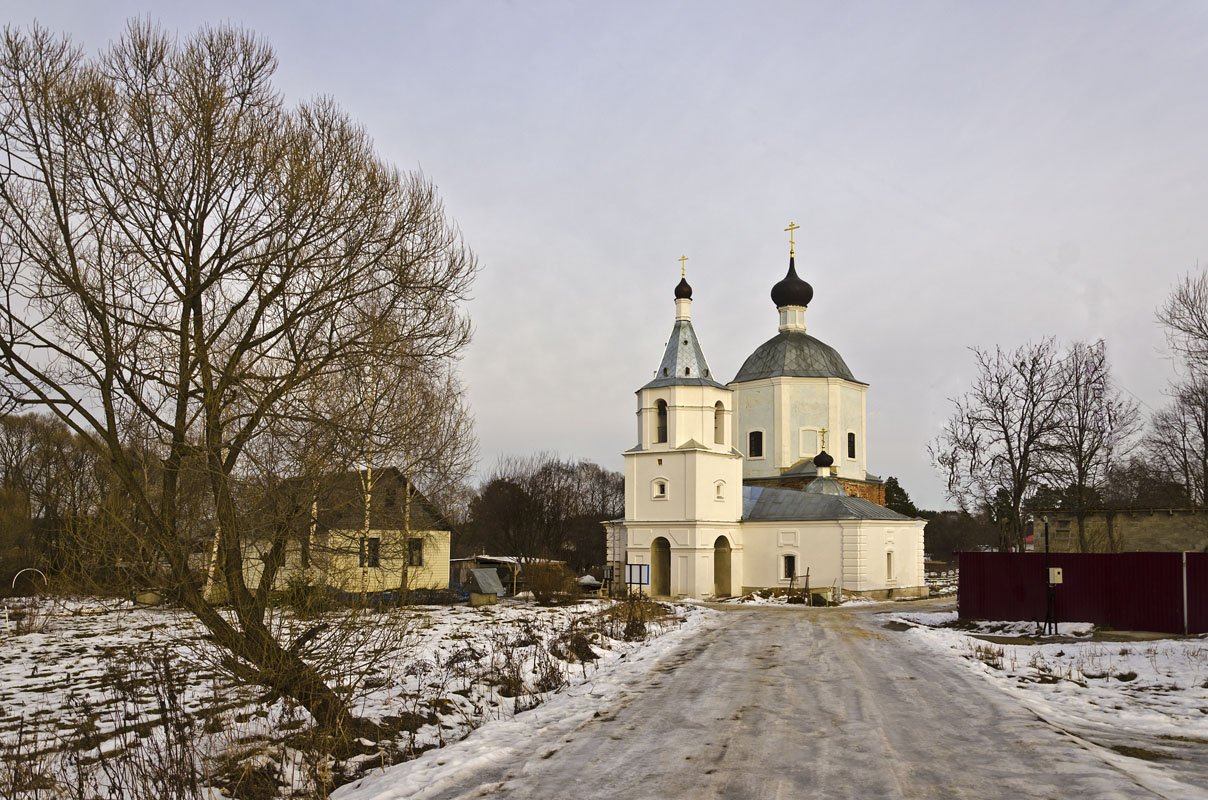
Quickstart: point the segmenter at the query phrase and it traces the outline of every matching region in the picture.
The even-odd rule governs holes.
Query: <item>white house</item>
[[[884,489],[879,479],[867,472],[867,384],[856,380],[836,350],[806,333],[805,315],[814,290],[797,275],[792,252],[787,276],[771,289],[779,317],[779,333],[752,352],[731,383],[724,385],[710,372],[690,318],[692,290],[685,278],[675,288],[676,321],[655,377],[637,391],[637,445],[624,453],[625,517],[606,524],[608,557],[619,577],[625,564],[650,564],[650,593],[657,596],[724,597],[761,588],[809,585],[874,597],[924,596],[923,520],[909,518],[884,507]],[[837,441],[838,458],[824,451],[826,444]]]

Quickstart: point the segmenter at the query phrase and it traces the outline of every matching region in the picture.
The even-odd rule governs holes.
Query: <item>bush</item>
[[[522,574],[529,589],[538,603],[542,605],[552,605],[559,602],[570,602],[578,600],[578,584],[573,575],[563,564],[547,562],[525,564]]]
[[[334,610],[336,603],[332,594],[326,587],[313,583],[304,576],[296,575],[289,577],[286,583],[286,588],[281,592],[280,601],[282,605],[295,611],[300,617],[317,616]]]

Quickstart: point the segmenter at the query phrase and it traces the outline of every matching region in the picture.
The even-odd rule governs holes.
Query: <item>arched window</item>
[[[660,399],[656,403],[656,443],[666,443],[668,436],[668,420],[667,405],[665,401]]]
[[[656,478],[651,485],[651,498],[657,500],[666,500],[668,497],[668,487],[666,479],[660,478]]]
[[[725,481],[717,481],[715,484],[715,499],[721,501],[725,499]]]
[[[847,457],[850,459],[856,459],[856,434],[853,432],[849,432],[847,436],[847,446],[848,452]]]
[[[749,433],[748,450],[748,457],[753,458],[763,458],[763,431],[752,431]]]
[[[715,443],[720,444],[725,444],[724,429],[724,405],[719,401],[715,404],[714,419],[714,433]]]

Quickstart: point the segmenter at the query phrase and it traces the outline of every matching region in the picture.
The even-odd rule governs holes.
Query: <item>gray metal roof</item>
[[[676,320],[662,360],[653,380],[641,388],[653,388],[676,385],[704,385],[724,388],[720,383],[713,379],[690,320]]]
[[[829,476],[825,476],[817,478],[809,483],[803,491],[810,494],[827,494],[837,496],[847,496],[847,493],[840,482],[834,478]]]
[[[835,377],[857,382],[841,356],[835,349],[821,341],[800,331],[784,331],[762,344],[748,357],[731,383],[735,383],[779,376],[798,377]]]
[[[747,485],[743,487],[743,521],[777,521],[868,520],[903,521],[913,519],[862,498],[843,495],[816,494],[798,490]]]
[[[471,572],[476,587],[480,593],[501,595],[505,594],[505,589],[500,580],[497,572],[493,569],[472,569]]]

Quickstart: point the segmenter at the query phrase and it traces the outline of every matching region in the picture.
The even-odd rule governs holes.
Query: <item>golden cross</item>
[[[685,262],[688,260],[687,256],[682,255],[678,260],[680,261],[681,265],[681,277],[686,279],[686,271]]]
[[[795,230],[801,228],[793,222],[790,222],[789,226],[783,230],[790,232],[790,256],[795,257],[795,245],[794,234]]]
[[[826,442],[826,438],[827,428],[820,428],[821,440],[821,450],[825,450]]]

